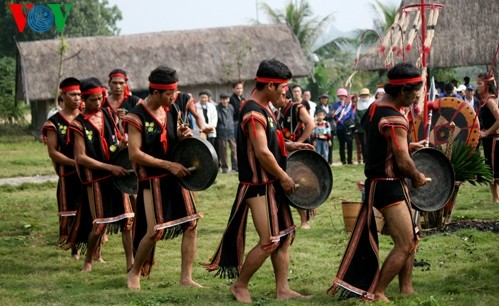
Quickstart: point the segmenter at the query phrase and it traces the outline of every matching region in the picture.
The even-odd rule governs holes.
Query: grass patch
[[[230,281],[214,277],[199,265],[194,264],[193,279],[210,288],[200,289],[178,287],[180,267],[180,239],[158,242],[156,253],[157,264],[149,277],[142,280],[142,291],[130,291],[126,289],[125,261],[120,237],[112,235],[102,251],[106,264],[95,263],[93,272],[86,274],[78,272],[83,262],[72,260],[70,253],[57,249],[58,227],[55,183],[17,185],[17,187],[0,186],[0,256],[0,305],[237,305],[227,290]],[[422,238],[416,258],[431,265],[414,268],[414,286],[419,294],[412,296],[400,296],[398,286],[396,279],[389,287],[387,293],[396,305],[499,305],[499,255],[497,251],[498,234],[468,229],[449,233],[440,233]],[[335,297],[326,296],[326,291],[336,273],[350,235],[344,229],[341,207],[341,199],[356,201],[361,198],[354,182],[363,178],[363,165],[333,167],[334,184],[331,196],[319,209],[310,231],[298,230],[291,252],[289,281],[292,288],[313,297],[307,301],[274,301],[274,280],[270,260],[253,277],[250,288],[256,305],[366,305],[357,299],[337,302]],[[226,225],[237,187],[237,173],[220,174],[212,187],[196,194],[198,210],[205,216],[199,221],[196,263],[206,263],[215,251]],[[476,219],[499,220],[499,207],[492,203],[488,186],[475,186],[466,183],[460,188],[453,219]],[[37,164],[34,171],[43,172],[45,168],[52,170],[45,147],[40,143],[21,142],[11,146],[9,150],[20,150],[27,160],[44,156],[46,165]],[[384,259],[392,246],[391,238],[380,235],[380,258]],[[247,251],[257,242],[257,236],[249,217],[248,224]],[[27,165],[18,165],[25,174]],[[293,210],[295,222],[299,220],[298,214]],[[33,152],[23,149],[32,145]],[[6,144],[1,142],[2,151]]]

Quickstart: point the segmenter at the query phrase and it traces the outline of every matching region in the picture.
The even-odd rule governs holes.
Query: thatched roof
[[[443,5],[436,25],[434,38],[431,45],[427,63],[429,67],[459,67],[479,65],[490,65],[499,40],[497,33],[499,28],[499,5],[497,0],[435,0],[431,3],[438,3]],[[369,48],[360,57],[358,68],[362,70],[372,70],[385,69],[384,57],[380,51],[380,43],[378,42]],[[406,60],[414,64],[418,57],[418,51],[414,42],[411,52],[406,55]],[[421,4],[420,0],[402,0],[401,7],[411,4]],[[397,56],[393,62],[397,63],[403,61],[402,56]],[[416,15],[411,12],[411,16]],[[388,32],[383,35],[391,34]]]
[[[147,90],[147,78],[150,72],[159,65],[166,65],[176,69],[180,78],[179,87],[186,86],[213,85],[226,84],[239,79],[253,80],[260,60],[275,58],[287,64],[295,77],[310,75],[310,70],[306,58],[295,36],[286,25],[254,25],[152,33],[107,37],[90,37],[66,39],[65,43],[69,49],[63,55],[62,78],[70,76],[81,78],[96,76],[106,83],[108,74],[112,69],[121,68],[127,71],[133,91]],[[44,40],[19,43],[17,90],[16,99],[21,100],[36,100],[53,99],[59,80],[58,76],[60,40]]]

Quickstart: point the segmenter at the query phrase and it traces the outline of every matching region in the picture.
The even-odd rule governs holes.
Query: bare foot
[[[308,297],[301,294],[288,288],[287,290],[280,291],[276,293],[276,298],[280,300],[285,299],[289,299],[304,298]]]
[[[381,302],[390,303],[390,300],[385,296],[387,295],[381,294],[376,293],[375,296],[374,300],[377,301]]]
[[[81,272],[90,272],[92,269],[92,264],[91,262],[87,262],[85,261],[83,266],[81,270]]]
[[[196,282],[191,279],[191,280],[180,281],[180,286],[188,287],[205,288],[205,287]]]
[[[138,290],[141,289],[140,284],[140,274],[138,275],[132,274],[130,271],[128,274],[128,278],[127,285],[128,289]]]
[[[80,259],[80,255],[77,253],[75,254],[73,254],[72,257],[73,259],[78,260]]]
[[[303,229],[310,229],[311,228],[309,223],[307,222],[303,223],[301,225],[302,230]]]
[[[412,288],[409,288],[405,289],[400,289],[400,293],[403,295],[411,295],[415,294],[415,290]]]
[[[239,287],[233,283],[229,288],[231,292],[238,302],[243,303],[252,303],[252,301],[248,288]]]
[[[92,258],[94,259],[92,260],[100,263],[106,263],[106,261],[101,257]]]

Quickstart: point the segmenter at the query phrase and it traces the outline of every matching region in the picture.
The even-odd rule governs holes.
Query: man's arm
[[[395,159],[396,164],[404,177],[411,179],[413,187],[416,188],[426,184],[426,179],[423,173],[419,172],[410,156],[409,151],[407,140],[407,131],[402,128],[385,128],[384,134],[393,140],[391,142],[393,152]]]
[[[266,135],[265,130],[262,124],[257,121],[253,124],[247,124],[247,133],[250,139],[256,157],[260,163],[266,171],[274,176],[279,180],[281,185],[286,192],[293,192],[295,188],[293,180],[287,174],[279,165],[273,154],[270,151],[267,146],[267,139]]]
[[[47,130],[47,147],[49,156],[52,160],[55,163],[67,166],[71,166],[75,167],[76,165],[75,161],[73,159],[69,158],[57,150],[58,146],[58,141],[57,134],[55,131],[51,130]]]
[[[156,158],[146,153],[141,150],[142,144],[142,136],[140,131],[133,124],[128,124],[128,135],[129,139],[128,146],[130,160],[144,166],[159,168],[162,168],[168,171],[174,175],[178,177],[183,177],[189,174],[188,170],[181,164],[161,159]]]
[[[304,142],[311,135],[315,128],[315,124],[313,119],[312,118],[309,114],[305,107],[301,107],[300,109],[299,107],[298,118],[304,124],[305,128],[302,134],[297,141],[298,142]]]
[[[122,167],[98,161],[86,155],[85,144],[83,137],[79,133],[74,133],[75,137],[75,144],[74,146],[75,162],[83,166],[91,169],[104,170],[111,172],[115,176],[123,176],[128,175],[127,170]]]

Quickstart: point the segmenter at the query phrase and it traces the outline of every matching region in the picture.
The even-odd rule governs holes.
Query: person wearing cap
[[[300,297],[299,293],[290,289],[288,281],[289,259],[289,247],[293,239],[295,230],[289,205],[283,192],[295,192],[295,183],[286,172],[286,157],[289,151],[300,149],[314,149],[309,143],[285,142],[274,115],[268,106],[270,101],[277,108],[282,107],[282,96],[292,75],[288,67],[280,61],[273,59],[261,61],[256,76],[256,85],[250,99],[245,100],[241,108],[237,142],[239,170],[239,186],[226,229],[216,252],[205,267],[210,271],[216,271],[222,277],[237,278],[235,282],[230,286],[230,290],[238,302],[251,303],[252,301],[248,286],[253,275],[270,256],[275,276],[277,299],[286,299]],[[259,241],[249,252],[244,261],[245,235],[248,210],[251,210],[254,225],[259,236]]]
[[[197,222],[200,216],[196,211],[195,205],[192,193],[181,186],[178,179],[189,175],[190,171],[180,163],[174,162],[172,152],[175,145],[184,139],[192,136],[191,129],[179,121],[181,114],[177,108],[173,107],[175,99],[179,94],[177,90],[178,78],[176,70],[166,66],[159,66],[152,71],[149,76],[149,95],[125,116],[124,123],[129,135],[129,154],[138,176],[137,218],[134,239],[135,261],[128,273],[127,288],[132,289],[140,289],[140,275],[149,276],[154,261],[156,242],[161,239],[166,240],[173,239],[182,234],[181,251],[180,286],[202,287],[192,279],[192,270],[196,252]]]
[[[333,161],[333,143],[334,145],[333,139],[336,132],[336,124],[333,117],[334,111],[333,107],[334,106],[329,103],[329,96],[327,93],[323,93],[323,94],[319,96],[319,104],[317,105],[316,112],[319,110],[323,110],[324,111],[326,115],[325,119],[329,124],[329,125],[331,132],[331,145],[329,146],[328,157],[327,162],[328,160],[329,165],[332,165]]]
[[[498,91],[494,75],[487,73],[482,73],[478,75],[477,88],[477,92],[480,97],[479,115],[481,126],[480,136],[483,147],[485,162],[489,166],[492,171],[494,179],[490,185],[490,189],[492,194],[492,199],[494,203],[499,203],[499,141],[498,143],[497,138],[499,127],[499,110],[497,100]]]
[[[355,136],[356,142],[358,163],[360,164],[359,147],[362,158],[362,160],[364,163],[366,159],[365,144],[365,132],[363,128],[360,123],[362,118],[365,114],[369,106],[374,102],[370,95],[370,90],[367,88],[362,88],[359,93],[358,102],[355,111],[356,134]]]
[[[374,96],[374,100],[377,100],[381,98],[385,93],[385,92],[383,87],[378,87],[376,91]]]
[[[389,302],[385,292],[391,281],[398,275],[399,281],[400,294],[413,294],[412,275],[414,256],[419,239],[416,226],[413,222],[410,200],[407,195],[406,179],[410,179],[414,188],[426,185],[426,176],[418,171],[409,153],[408,138],[409,127],[408,122],[401,109],[418,102],[423,81],[419,69],[410,63],[398,63],[387,74],[388,82],[385,86],[386,94],[370,106],[362,121],[366,134],[366,158],[364,172],[366,176],[365,187],[365,198],[345,253],[332,286],[327,292],[331,295],[341,291],[340,296],[345,297],[357,296],[367,300]],[[394,245],[384,262],[380,271],[378,238],[373,213],[373,206],[382,213]]]
[[[211,97],[212,93],[208,89],[204,89],[199,92],[199,99],[196,103],[196,107],[197,111],[201,116],[203,120],[205,128],[209,128],[212,130],[205,134],[207,140],[213,145],[218,155],[218,147],[216,142],[217,134],[216,129],[218,118],[217,110],[215,104],[211,102]],[[199,132],[196,128],[193,134],[197,135]]]
[[[132,210],[129,197],[118,189],[113,183],[113,176],[129,176],[128,169],[112,164],[113,157],[124,144],[124,137],[120,132],[112,114],[108,109],[101,107],[104,97],[102,84],[95,78],[90,78],[82,81],[81,86],[81,95],[85,105],[84,109],[72,122],[70,126],[72,138],[74,142],[74,153],[81,182],[86,188],[93,226],[87,241],[87,251],[82,270],[86,272],[92,271],[92,257],[102,237],[105,232],[114,233],[121,231],[126,260],[126,269],[130,268],[133,262],[132,237],[131,229],[135,214]]]
[[[473,85],[469,84],[466,88],[463,98],[464,101],[473,109],[474,109],[476,113],[478,111],[479,103],[480,103],[479,99],[476,98],[474,94],[474,89]]]
[[[333,115],[336,125],[336,134],[338,138],[340,158],[343,165],[347,164],[353,164],[352,160],[353,150],[353,142],[352,127],[354,127],[354,121],[355,117],[352,105],[350,100],[348,97],[348,93],[345,88],[341,88],[337,90],[337,96],[339,100],[335,103],[333,107],[334,111]],[[347,152],[347,155],[345,155],[345,144]]]
[[[456,96],[461,99],[464,99],[466,87],[466,86],[462,84],[460,85],[456,88]]]
[[[231,154],[235,155],[235,162],[236,164],[232,164],[232,169],[237,169],[237,161],[236,143],[234,134],[233,123],[233,117],[234,111],[233,106],[229,104],[230,96],[226,93],[221,93],[219,96],[219,102],[216,107],[218,116],[217,127],[216,125],[219,163],[223,173],[227,173],[229,171],[228,162],[228,155],[227,150],[230,149]]]
[[[59,85],[60,93],[58,97],[62,98],[61,109],[48,118],[42,128],[42,133],[44,142],[47,146],[48,154],[53,164],[56,173],[58,177],[57,190],[57,198],[59,222],[59,234],[58,245],[64,249],[68,249],[68,239],[79,205],[86,205],[83,187],[77,174],[74,153],[73,143],[69,137],[70,134],[68,128],[73,119],[80,113],[79,109],[81,102],[80,80],[71,77],[63,80]],[[78,248],[72,245],[72,257],[79,260]]]

